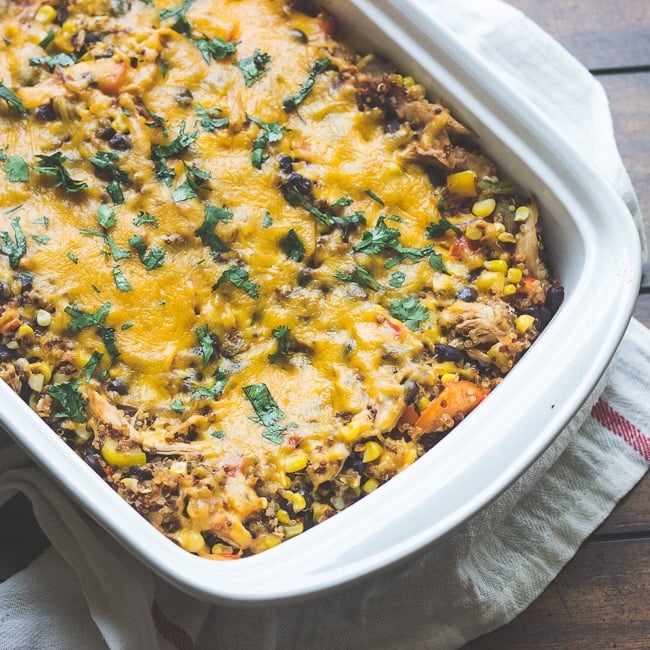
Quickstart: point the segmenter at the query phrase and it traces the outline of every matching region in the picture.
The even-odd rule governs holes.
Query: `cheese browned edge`
[[[168,2],[82,0],[49,4],[7,2],[0,23],[0,129],[4,170],[0,175],[0,374],[113,488],[156,527],[187,550],[208,558],[232,558],[265,550],[340,511],[411,464],[482,400],[536,338],[563,297],[541,260],[537,207],[503,180],[470,131],[441,106],[425,99],[423,88],[372,55],[361,57],[336,40],[334,19],[282,0],[198,0],[179,5]]]

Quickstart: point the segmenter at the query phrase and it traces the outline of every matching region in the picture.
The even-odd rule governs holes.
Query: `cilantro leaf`
[[[111,359],[111,364],[113,364],[115,360],[120,354],[120,353],[115,343],[115,329],[110,327],[99,325],[97,328],[97,333],[102,340]]]
[[[179,203],[189,199],[196,198],[200,190],[210,189],[207,181],[211,176],[210,172],[204,171],[193,165],[189,166],[183,163],[186,174],[186,180],[179,185],[172,193],[172,198],[174,202]]]
[[[11,268],[15,269],[18,267],[20,260],[27,251],[25,236],[20,226],[20,219],[18,216],[10,221],[14,234],[15,243],[11,238],[7,231],[0,231],[0,251],[8,256]]]
[[[429,317],[429,312],[425,306],[424,307],[416,297],[408,296],[402,299],[390,301],[390,313],[393,317],[403,321],[408,328],[414,330],[418,328],[420,323],[426,321]]]
[[[79,229],[82,234],[97,236],[104,239],[109,248],[112,255],[115,261],[121,261],[119,260],[130,258],[130,253],[128,250],[120,248],[107,233],[95,230],[83,228]]]
[[[174,401],[170,403],[170,406],[171,410],[177,413],[181,414],[185,411],[185,407],[180,399],[175,399]]]
[[[204,244],[210,247],[213,257],[218,257],[219,253],[229,251],[229,248],[214,231],[217,224],[221,221],[228,221],[232,219],[234,215],[226,208],[220,208],[210,205],[206,205],[204,213],[204,220],[197,230],[196,233]]]
[[[78,388],[80,384],[79,380],[55,385],[50,385],[47,390],[48,395],[51,396],[59,405],[62,410],[53,416],[58,419],[70,419],[77,423],[85,423],[87,419],[84,412],[87,403],[78,392]]]
[[[184,17],[186,12],[195,0],[186,0],[183,4],[177,7],[170,9],[165,9],[160,12],[159,16],[160,20],[164,20],[171,17],[177,18],[180,16]]]
[[[379,253],[386,248],[392,248],[398,243],[401,233],[398,229],[392,228],[386,225],[384,220],[380,219],[375,228],[364,231],[361,242],[353,247],[353,252],[362,252],[368,255],[373,255]]]
[[[147,223],[152,224],[156,229],[159,225],[156,216],[151,215],[147,212],[140,211],[136,217],[134,218],[133,222],[135,226],[140,226]]]
[[[252,56],[239,60],[235,64],[242,72],[244,77],[245,83],[247,87],[251,87],[256,80],[264,73],[268,70],[267,66],[271,63],[271,56],[266,53],[262,53],[259,48],[256,48]]]
[[[225,282],[229,282],[235,286],[241,288],[253,298],[259,298],[259,284],[249,281],[249,275],[247,271],[232,264],[229,268],[224,271],[217,282],[213,285],[212,289],[216,290],[219,286]]]
[[[74,305],[69,306],[64,309],[65,313],[69,314],[73,319],[68,325],[68,329],[73,332],[79,332],[83,329],[88,327],[101,325],[110,311],[111,303],[107,302],[95,313],[84,312],[80,310]]]
[[[130,284],[119,267],[115,266],[113,269],[113,274],[116,286],[120,291],[124,292],[128,292],[134,290]]]
[[[13,108],[23,115],[27,115],[28,113],[24,107],[19,97],[12,91],[1,82],[0,83],[0,98],[5,100],[9,106],[9,107]]]
[[[272,354],[268,355],[268,358],[271,363],[275,363],[281,356],[286,356],[290,354],[291,341],[290,336],[290,329],[285,325],[281,325],[271,331],[273,335],[277,340],[278,344],[277,351]]]
[[[270,212],[267,210],[264,215],[262,222],[262,227],[265,229],[269,228],[272,225],[273,221]]]
[[[99,362],[100,362],[104,355],[98,351],[94,351],[90,358],[84,367],[85,371],[84,377],[86,382],[89,382],[98,366]]]
[[[56,66],[66,67],[71,66],[77,63],[76,57],[74,54],[60,53],[59,54],[36,57],[29,60],[29,65],[33,67],[43,64],[47,66],[51,73]]]
[[[101,227],[106,230],[116,225],[116,218],[114,210],[110,206],[106,205],[101,205],[98,209],[98,222]]]
[[[352,273],[345,273],[339,270],[334,273],[336,277],[342,280],[350,282],[354,282],[359,285],[372,290],[380,290],[386,288],[375,280],[368,270],[360,266],[356,266]]]
[[[383,200],[376,194],[371,190],[366,188],[365,193],[376,202],[382,206],[386,205],[385,204]]]
[[[327,58],[323,58],[314,63],[310,74],[306,82],[296,94],[285,97],[282,102],[282,107],[284,111],[288,113],[294,111],[303,100],[312,92],[316,77],[327,69],[330,64],[330,60]]]
[[[252,163],[255,168],[260,169],[262,165],[269,157],[264,151],[268,144],[280,141],[283,136],[283,129],[277,121],[267,123],[260,119],[246,113],[247,119],[259,126],[261,130],[260,133],[253,143],[252,154]]]
[[[175,173],[172,168],[167,167],[167,159],[178,156],[185,151],[198,137],[199,133],[198,129],[190,133],[185,133],[186,122],[182,121],[179,131],[179,135],[167,145],[153,146],[151,152],[151,157],[154,162],[156,169],[156,175],[158,180],[171,187],[171,181],[175,177]]]
[[[203,357],[204,365],[207,365],[214,355],[215,353],[213,341],[207,324],[202,328],[197,328],[197,333]]]
[[[429,258],[429,264],[431,268],[437,271],[445,272],[446,268],[442,259],[442,255],[435,252],[432,252]]]
[[[63,187],[69,193],[75,193],[87,189],[88,185],[85,182],[72,179],[69,173],[64,167],[64,163],[68,158],[59,151],[51,155],[46,155],[38,154],[35,156],[39,159],[40,164],[32,168],[42,174],[55,176],[58,181],[54,184],[54,188]]]
[[[229,380],[226,371],[222,368],[218,367],[215,371],[214,377],[216,382],[212,388],[201,387],[192,392],[192,397],[195,399],[216,399],[222,394]]]
[[[42,245],[46,244],[51,240],[50,236],[46,235],[30,235],[31,238],[37,243]]]
[[[204,130],[210,132],[220,128],[224,128],[229,126],[229,117],[218,117],[222,110],[216,107],[212,108],[205,108],[199,104],[195,106],[195,111],[200,119],[200,123]]]
[[[161,267],[163,264],[166,251],[164,249],[154,244],[150,249],[140,234],[132,237],[128,241],[130,246],[132,246],[136,251],[140,260],[145,267],[147,271],[151,271]]]
[[[29,170],[26,163],[22,157],[16,156],[10,156],[7,160],[3,168],[7,176],[8,181],[13,182],[28,182],[29,178]]]
[[[78,262],[78,257],[71,252],[67,252],[66,255],[74,264],[77,264]]]
[[[305,258],[305,246],[294,229],[293,228],[289,230],[287,235],[280,240],[280,246],[290,259],[300,263]]]
[[[211,436],[217,439],[223,439],[225,436],[225,434],[223,430],[216,430],[211,433]]]
[[[217,61],[221,60],[235,53],[239,42],[232,42],[224,40],[218,37],[214,37],[210,38],[204,35],[202,38],[196,39],[190,37],[191,42],[199,49],[206,63],[210,63],[211,58]]]
[[[404,273],[400,271],[395,271],[397,272],[392,273],[389,281],[389,285],[394,288],[398,288],[402,287],[406,277]]]
[[[119,160],[119,156],[113,152],[97,151],[95,156],[88,159],[95,168],[96,172],[107,177],[110,181],[106,189],[109,195],[113,200],[115,204],[124,204],[124,197],[121,184],[128,184],[130,181],[128,174],[114,163]]]
[[[54,30],[51,28],[49,28],[48,31],[45,36],[38,44],[38,45],[44,49],[49,45],[56,35]]]
[[[427,226],[425,235],[427,239],[433,239],[441,237],[449,230],[452,230],[458,237],[462,236],[462,231],[456,226],[446,219],[442,218],[436,223],[432,223]]]
[[[151,110],[142,102],[143,109],[151,119],[151,122],[145,122],[145,126],[152,128],[161,128],[164,137],[168,137],[168,133],[165,125],[167,121],[162,116],[158,115]]]
[[[289,427],[297,427],[296,423],[290,423],[286,425],[278,424],[285,416],[272,396],[266,384],[255,384],[243,387],[246,398],[252,405],[257,416],[248,416],[251,420],[264,426],[265,430],[262,434],[263,437],[276,444],[281,444],[285,441],[282,435]]]

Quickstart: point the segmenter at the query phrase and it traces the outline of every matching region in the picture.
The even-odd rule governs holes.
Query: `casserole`
[[[406,513],[408,512],[409,508],[404,508],[403,503],[398,509],[400,513],[402,516]],[[331,525],[330,530],[335,532],[336,531],[336,527]],[[420,497],[422,493],[421,489],[420,491],[417,492],[417,496]],[[584,255],[585,259],[585,262],[589,259],[587,254]],[[367,555],[367,548],[364,552],[365,557],[369,557]],[[403,487],[406,483],[406,481],[402,481],[401,484]],[[389,499],[384,499],[383,501],[387,503],[389,502]],[[358,510],[358,515],[360,515],[362,510]],[[295,564],[292,563],[292,568],[295,568]],[[383,508],[386,506],[382,505],[381,507],[383,511]],[[402,492],[402,497],[403,499],[404,495]],[[483,453],[486,451],[484,448]],[[297,545],[295,548],[298,549]],[[348,535],[349,533],[351,531],[348,531]],[[465,476],[465,480],[466,482],[466,478]],[[388,497],[388,493],[386,496]],[[489,427],[485,427],[488,428],[489,430]],[[249,564],[251,564],[250,561]],[[498,435],[497,438],[498,440]]]

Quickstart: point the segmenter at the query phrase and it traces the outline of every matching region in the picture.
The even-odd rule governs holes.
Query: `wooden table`
[[[618,505],[610,517],[587,541],[557,578],[531,607],[510,624],[465,646],[465,650],[515,650],[631,648],[650,649],[650,474]],[[609,96],[620,150],[637,192],[646,218],[646,233],[650,236],[650,46],[650,0],[511,0],[512,4],[520,8],[554,36],[598,76]],[[0,581],[26,565],[49,545],[33,518],[28,500],[17,496],[0,510]],[[650,269],[647,268],[634,315],[650,327]]]

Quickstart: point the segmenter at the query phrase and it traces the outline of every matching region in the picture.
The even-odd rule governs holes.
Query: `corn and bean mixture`
[[[186,550],[207,558],[230,559],[264,551],[333,516],[414,462],[484,399],[536,338],[562,302],[563,292],[544,264],[535,201],[518,193],[479,146],[476,136],[442,105],[426,99],[423,87],[374,55],[360,56],[337,40],[334,19],[302,2],[282,0],[54,0],[50,2],[3,0],[0,36],[0,375],[103,479],[154,526]]]

